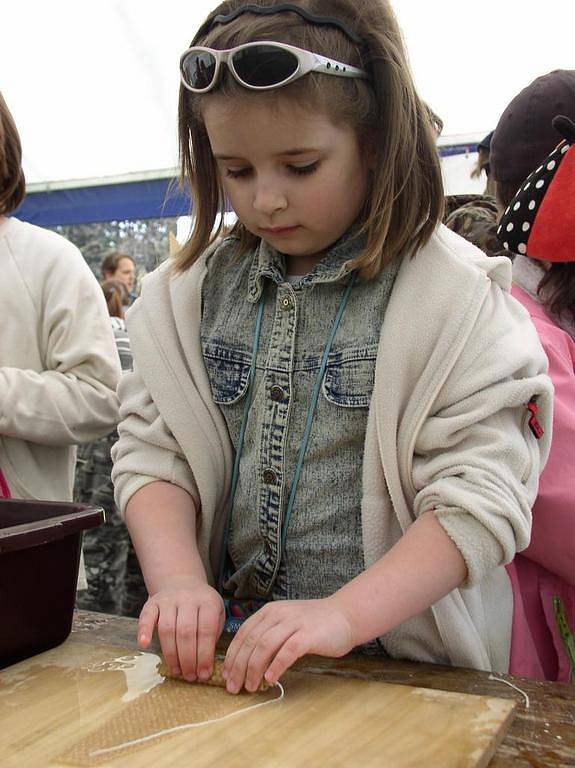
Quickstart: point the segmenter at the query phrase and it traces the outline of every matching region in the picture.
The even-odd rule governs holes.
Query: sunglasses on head
[[[232,75],[243,87],[253,90],[265,90],[280,87],[296,80],[310,72],[317,72],[336,76],[368,79],[367,72],[357,68],[288,44],[269,41],[244,43],[228,50],[219,50],[198,46],[194,46],[185,51],[180,60],[181,79],[184,87],[195,93],[206,93],[218,85],[221,70],[221,66],[224,62]]]

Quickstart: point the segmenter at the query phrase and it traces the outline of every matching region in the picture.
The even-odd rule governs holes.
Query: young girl
[[[540,463],[548,448],[551,392],[542,351],[526,312],[509,296],[510,270],[508,259],[490,259],[438,224],[442,213],[441,177],[429,112],[415,92],[395,18],[385,0],[245,3],[227,0],[212,12],[181,59],[180,137],[184,176],[194,191],[195,228],[180,255],[151,275],[127,320],[137,369],[121,383],[122,417],[114,473],[117,495],[140,558],[150,594],[139,621],[139,642],[146,647],[156,626],[171,671],[189,680],[209,678],[229,599],[237,600],[248,617],[230,644],[224,666],[228,691],[254,690],[263,678],[272,683],[303,653],[340,656],[357,647],[391,656],[505,671],[508,667],[512,607],[509,581],[503,566],[527,543]],[[240,221],[231,236],[213,243],[211,233],[229,200]],[[536,403],[545,434],[538,440],[528,427]]]

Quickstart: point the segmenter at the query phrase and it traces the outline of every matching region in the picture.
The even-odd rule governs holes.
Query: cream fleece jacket
[[[118,401],[115,391],[120,373],[119,360],[102,291],[77,248],[59,235],[13,218],[0,217],[0,316],[2,320],[0,336],[0,467],[15,498],[72,501],[76,443],[90,441],[111,431],[118,420]]]
[[[548,452],[551,428],[552,388],[546,372],[546,360],[527,312],[510,296],[511,264],[505,257],[490,259],[442,225],[413,259],[403,259],[382,328],[364,452],[362,520],[366,568],[387,552],[419,515],[431,508],[466,560],[468,581],[428,610],[384,636],[381,640],[391,656],[502,671],[508,668],[512,608],[510,584],[503,565],[528,544],[538,474]],[[201,293],[206,254],[185,273],[173,276],[168,263],[146,278],[141,297],[127,316],[136,370],[122,379],[120,438],[113,451],[117,503],[123,511],[131,496],[149,482],[162,479],[188,490],[200,510],[197,546],[212,580],[231,479],[232,450],[223,417],[213,401],[200,345]],[[528,428],[527,402],[537,396],[544,435],[538,442]]]

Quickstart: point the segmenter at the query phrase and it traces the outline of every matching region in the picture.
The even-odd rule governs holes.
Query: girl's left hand
[[[247,691],[256,691],[263,677],[273,685],[297,659],[306,654],[315,654],[331,657],[340,657],[351,651],[354,646],[352,629],[346,616],[338,605],[336,596],[330,598],[302,601],[276,601],[267,604],[244,622],[228,648],[223,669],[227,690],[232,693],[238,693],[244,685]]]

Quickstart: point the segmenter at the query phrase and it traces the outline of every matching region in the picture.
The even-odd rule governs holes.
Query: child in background
[[[575,460],[575,208],[575,122],[559,115],[551,122],[556,131],[555,139],[565,138],[524,181],[502,217],[498,235],[508,252],[515,253],[512,294],[529,312],[549,361],[549,374],[554,386],[553,439],[548,461],[541,476],[538,493],[533,509],[533,524],[530,544],[508,567],[514,590],[514,618],[510,671],[517,675],[567,682],[575,676],[575,475],[573,471]],[[530,128],[548,131],[546,110],[540,115],[530,110]],[[511,160],[518,145],[516,141],[507,147],[507,162]],[[575,109],[575,90],[570,108]],[[555,102],[554,97],[548,100],[550,109]]]
[[[194,191],[195,227],[179,255],[146,278],[141,297],[127,316],[136,368],[121,383],[122,419],[114,452],[116,495],[138,552],[150,595],[139,620],[138,641],[146,648],[156,627],[171,672],[192,680],[210,677],[216,641],[224,626],[226,598],[247,602],[249,614],[228,648],[224,668],[228,691],[255,690],[263,676],[271,684],[304,653],[340,656],[356,648],[403,658],[503,671],[508,670],[512,607],[511,589],[504,565],[527,545],[539,469],[548,449],[551,396],[545,358],[526,312],[510,296],[510,260],[488,257],[440,225],[444,198],[430,113],[415,92],[396,20],[386,0],[245,3],[227,0],[211,13],[181,58],[180,139],[184,178]],[[218,242],[211,232],[228,199],[240,220],[231,235]],[[529,428],[529,403],[537,401],[544,434],[538,440]]]
[[[131,369],[132,365],[132,357],[129,338],[125,325],[125,307],[129,305],[130,301],[130,295],[128,289],[124,283],[118,280],[109,279],[101,283],[101,287],[105,297],[116,345],[120,358],[121,366],[123,371]]]

